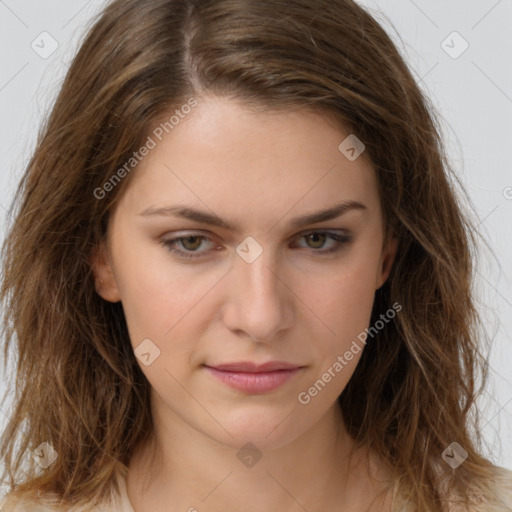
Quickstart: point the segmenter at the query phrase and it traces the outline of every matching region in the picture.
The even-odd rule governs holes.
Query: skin
[[[305,406],[297,400],[299,393],[307,391],[368,326],[375,292],[387,279],[397,251],[397,239],[384,239],[384,223],[375,172],[363,155],[351,162],[337,148],[348,135],[327,116],[305,110],[259,113],[227,98],[205,96],[197,98],[198,105],[138,166],[112,214],[106,239],[92,258],[97,293],[108,302],[122,301],[133,349],[148,338],[161,353],[148,367],[138,362],[152,387],[153,442],[138,447],[130,462],[127,483],[128,496],[136,512],[245,510],[250,511],[389,510],[389,501],[375,500],[381,485],[369,479],[365,456],[378,477],[386,478],[387,470],[373,455],[355,447],[345,428],[336,400],[353,373],[362,350]],[[210,374],[204,366],[239,361],[266,362],[274,359],[303,366],[293,378],[274,391],[259,394],[236,391]],[[140,215],[149,208],[160,208],[178,204],[212,213],[239,227],[239,232],[169,215]],[[294,227],[290,220],[337,204],[341,201],[360,201],[365,209],[351,209],[335,219]],[[235,250],[250,235],[264,251],[251,263],[246,262]],[[188,260],[171,252],[161,241],[191,235],[212,237],[173,243],[175,248],[203,255]],[[250,441],[263,457],[249,468],[237,458],[238,450]],[[339,245],[328,236],[304,236],[322,230],[351,236],[334,255],[321,252]]]

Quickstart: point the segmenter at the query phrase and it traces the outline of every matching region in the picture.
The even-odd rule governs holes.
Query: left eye
[[[314,252],[324,255],[334,253],[342,249],[344,245],[350,242],[351,238],[349,235],[322,231],[315,231],[301,235],[298,239],[304,239],[309,244],[309,248],[314,249]],[[194,234],[186,236],[178,237],[161,241],[161,243],[167,247],[169,251],[175,254],[179,257],[188,258],[195,258],[204,256],[208,251],[198,251],[204,241],[208,241],[213,246],[212,240],[209,236]],[[315,250],[322,248],[330,238],[332,243],[330,248],[321,250]],[[178,243],[183,248],[177,248]]]

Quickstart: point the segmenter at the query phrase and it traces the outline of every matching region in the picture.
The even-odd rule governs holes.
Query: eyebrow
[[[157,216],[166,216],[184,218],[202,223],[219,227],[235,232],[241,231],[238,226],[234,225],[212,213],[198,210],[193,208],[181,205],[175,205],[160,208],[150,207],[142,211],[139,215],[144,217]],[[321,222],[334,219],[352,210],[368,210],[365,205],[356,201],[344,201],[328,208],[296,217],[289,222],[290,227],[296,228],[302,226]]]

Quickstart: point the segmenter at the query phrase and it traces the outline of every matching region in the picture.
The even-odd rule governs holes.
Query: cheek
[[[315,312],[323,320],[323,324],[317,328],[316,343],[314,349],[314,375],[298,397],[299,403],[304,404],[314,400],[319,408],[322,404],[331,404],[343,390],[352,376],[364,350],[366,338],[365,330],[369,325],[375,292],[373,274],[365,264],[351,266],[338,273],[336,279],[326,280],[322,292],[309,297],[315,307]]]
[[[346,266],[339,271],[335,277],[325,281],[322,287],[318,287],[314,293],[309,295],[311,303],[315,305],[314,310],[328,328],[322,330],[327,334],[323,337],[326,341],[325,350],[331,354],[346,350],[369,325],[375,294],[375,271],[377,263],[375,259],[354,256],[354,264]]]
[[[214,286],[218,278],[211,275],[197,276],[197,269],[192,276],[190,268],[174,263],[164,247],[146,243],[145,249],[138,249],[136,243],[130,250],[121,244],[116,247],[114,256],[117,260],[117,280],[130,337],[134,346],[147,338],[154,340],[160,347],[165,347],[166,341],[174,336],[187,321],[194,308],[201,302],[208,290]],[[141,242],[138,247],[145,247]]]

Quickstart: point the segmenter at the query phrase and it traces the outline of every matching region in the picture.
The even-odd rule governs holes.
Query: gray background
[[[509,222],[512,216],[512,176],[509,151],[512,140],[512,39],[509,32],[512,21],[512,0],[451,1],[431,0],[387,0],[383,2],[359,0],[381,23],[401,49],[423,90],[429,95],[440,112],[447,148],[455,169],[469,193],[477,211],[479,227],[490,243],[495,257],[486,252],[482,254],[475,289],[489,335],[494,341],[490,362],[490,385],[480,404],[484,420],[483,433],[487,444],[486,455],[498,464],[512,469],[512,291],[512,232]],[[4,238],[7,213],[14,190],[33,147],[42,117],[52,104],[68,65],[92,17],[105,4],[104,0],[0,0],[0,225]],[[10,406],[7,402],[0,413],[0,425],[4,422]],[[42,52],[51,50],[52,38],[59,47],[47,58]],[[6,376],[1,374],[0,391],[3,396]]]

